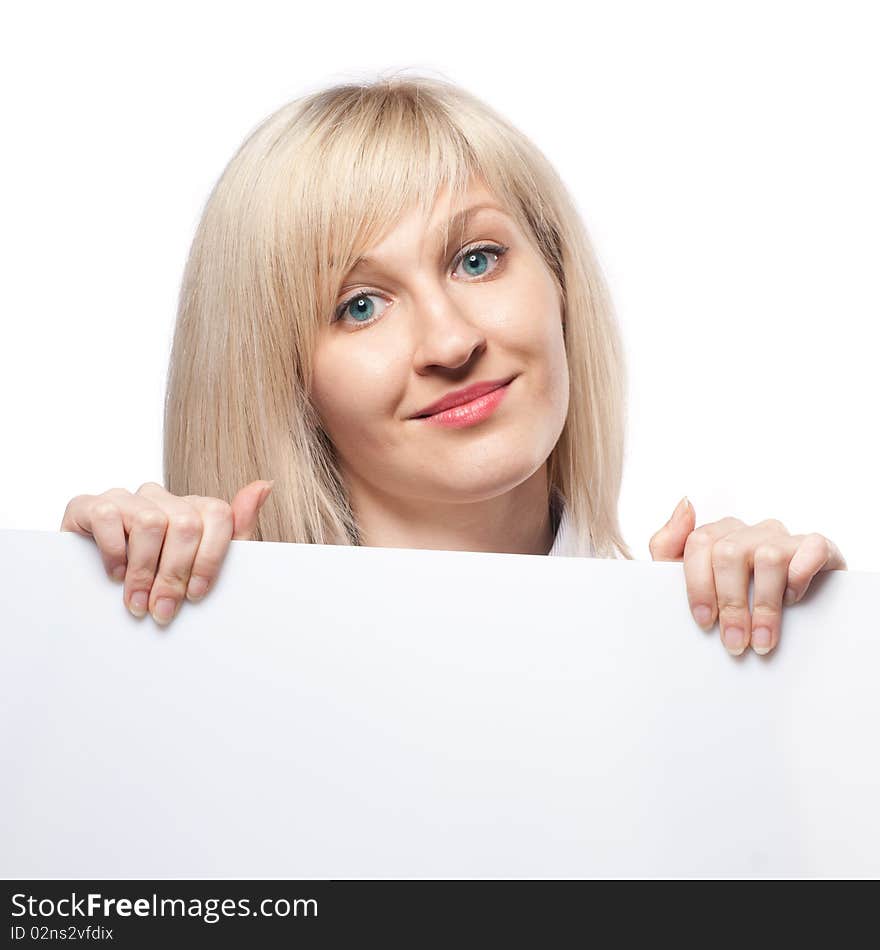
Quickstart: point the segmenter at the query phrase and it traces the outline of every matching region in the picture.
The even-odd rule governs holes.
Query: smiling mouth
[[[419,420],[439,415],[445,412],[473,404],[493,392],[506,387],[516,378],[516,374],[508,378],[497,382],[489,389],[483,384],[477,384],[468,388],[476,392],[468,399],[465,390],[460,394],[464,399],[455,396],[447,397],[440,401],[442,409],[440,408],[422,412],[409,417],[414,420]],[[442,406],[445,401],[448,405]]]
[[[429,414],[423,414],[411,418],[415,421],[423,421],[428,425],[456,429],[471,427],[490,417],[505,398],[514,377],[501,385],[466,402]]]

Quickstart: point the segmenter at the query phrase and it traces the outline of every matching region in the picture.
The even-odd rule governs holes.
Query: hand
[[[820,534],[791,535],[779,521],[770,519],[751,526],[733,517],[704,525],[694,531],[696,516],[693,507],[684,497],[667,524],[652,537],[649,546],[652,559],[658,561],[683,561],[689,605],[697,623],[705,630],[711,629],[719,615],[722,639],[730,654],[739,655],[751,644],[756,653],[765,654],[776,647],[779,637],[783,601],[787,607],[801,600],[816,573],[848,569],[845,561],[835,544]],[[749,613],[748,592],[754,567],[753,613]]]
[[[194,603],[202,599],[216,579],[231,540],[250,540],[255,532],[259,511],[271,491],[273,482],[254,481],[241,489],[230,504],[220,499],[193,495],[178,497],[153,482],[142,485],[134,495],[118,487],[98,495],[79,495],[68,503],[60,530],[74,532],[94,539],[101,553],[106,572],[111,579],[124,582],[124,602],[134,616],[143,617],[148,609],[156,622],[162,625],[170,623],[185,597]]]

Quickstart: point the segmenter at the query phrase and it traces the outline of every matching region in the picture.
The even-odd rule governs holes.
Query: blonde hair
[[[550,162],[522,133],[480,100],[445,79],[400,76],[330,86],[289,103],[261,123],[241,145],[211,192],[195,234],[182,283],[169,370],[165,416],[164,473],[169,492],[229,498],[254,479],[275,479],[274,489],[260,515],[256,540],[341,544],[358,544],[357,530],[332,445],[309,398],[315,336],[332,311],[347,270],[413,205],[428,216],[442,187],[449,187],[453,207],[459,205],[472,178],[481,179],[512,215],[544,259],[562,294],[571,397],[564,429],[548,460],[549,489],[562,495],[577,544],[601,557],[632,557],[619,531],[617,508],[623,467],[626,382],[622,347],[607,288],[577,209]]]

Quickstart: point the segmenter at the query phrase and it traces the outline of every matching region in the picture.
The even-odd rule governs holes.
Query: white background
[[[370,3],[27,4],[5,15],[0,50],[3,116],[2,175],[2,437],[5,460],[0,488],[0,527],[54,530],[72,495],[161,479],[162,399],[178,289],[190,241],[209,190],[248,131],[283,103],[327,84],[407,68],[438,74],[470,89],[511,119],[544,150],[576,197],[608,277],[625,338],[631,375],[628,456],[621,506],[623,532],[637,558],[648,558],[647,541],[686,493],[695,505],[699,524],[733,514],[749,522],[778,516],[794,534],[816,530],[836,540],[853,570],[880,570],[877,443],[880,214],[879,32],[869,3],[586,3],[420,4]]]

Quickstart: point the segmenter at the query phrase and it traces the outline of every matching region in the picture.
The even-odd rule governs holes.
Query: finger
[[[198,496],[187,496],[183,499],[189,503],[202,515],[203,533],[192,566],[190,578],[186,590],[187,599],[194,602],[202,599],[215,582],[228,549],[233,532],[233,511],[229,504],[218,498]]]
[[[236,494],[231,503],[234,518],[233,539],[238,540],[252,540],[256,530],[260,510],[268,497],[275,480],[267,482],[263,481],[255,481],[244,487]]]
[[[767,541],[789,536],[784,526],[776,520],[767,520],[753,526],[745,526],[718,540],[713,547],[712,560],[722,639],[725,646],[732,655],[740,655],[749,645],[752,626],[748,595],[752,573],[754,552],[758,545]]]
[[[715,542],[722,537],[743,526],[743,522],[735,518],[726,518],[719,521],[704,525],[692,532],[687,539],[683,555],[685,580],[689,605],[695,620],[700,627],[705,630],[711,629],[717,619],[717,606],[716,589],[712,559],[712,549]]]
[[[694,529],[696,517],[693,507],[685,495],[679,503],[666,525],[653,535],[649,543],[649,550],[654,561],[678,561],[682,559],[685,543],[688,536]]]
[[[842,555],[834,543],[820,534],[812,533],[811,534],[795,536],[800,542],[788,567],[788,583],[785,595],[785,604],[790,605],[800,600],[806,592],[815,574],[830,570],[847,570],[847,565]]]
[[[120,581],[124,578],[126,570],[126,543],[122,512],[116,502],[110,498],[110,492],[97,496],[91,495],[79,495],[69,502],[64,514],[60,530],[73,532],[93,539],[100,553],[105,571],[111,579]]]
[[[149,610],[157,624],[165,625],[171,622],[184,599],[194,560],[202,538],[203,526],[201,515],[189,502],[168,492],[156,483],[147,483],[138,490],[138,494],[153,502],[166,515],[167,525],[155,578],[149,595]]]
[[[754,551],[754,592],[753,596],[751,645],[756,653],[764,655],[777,646],[781,630],[783,597],[787,581],[789,563],[799,543],[794,537],[779,536],[758,544]]]
[[[126,492],[127,497],[120,497],[118,502],[123,512],[124,524],[128,539],[127,568],[125,576],[123,599],[130,612],[136,617],[143,618],[148,610],[150,594],[156,575],[169,519],[164,511],[153,502],[139,495]]]

